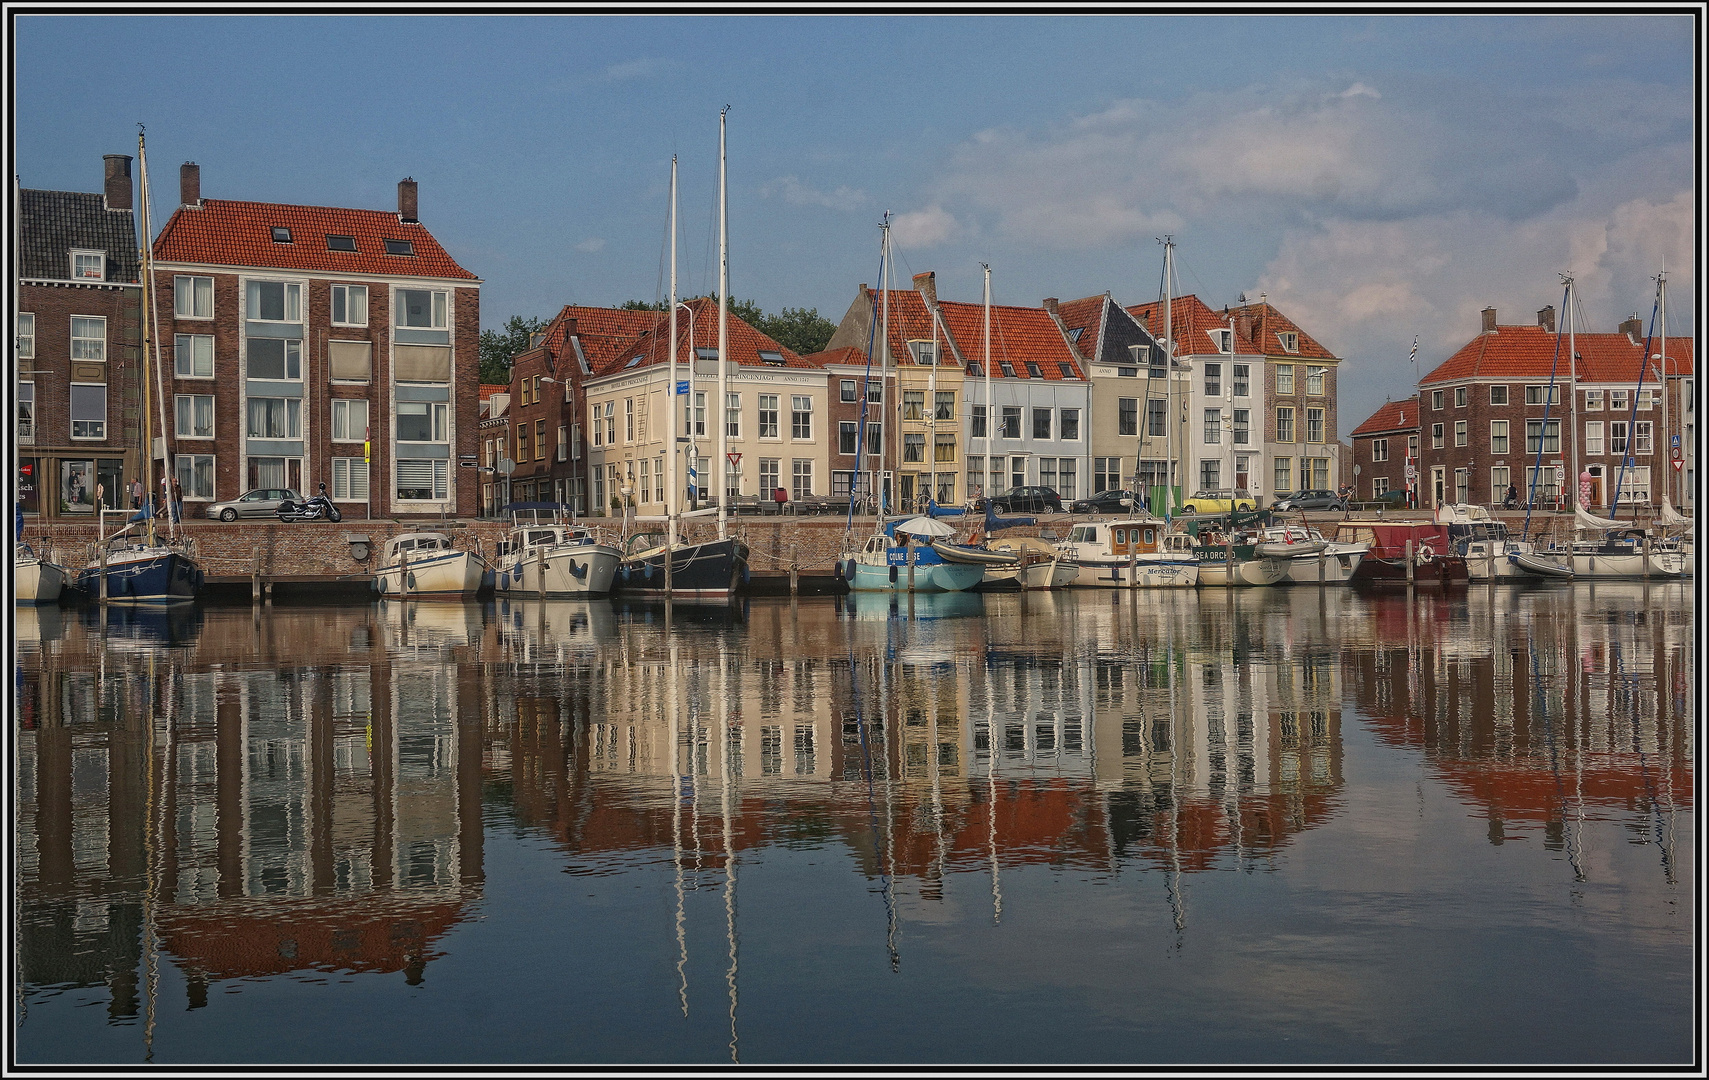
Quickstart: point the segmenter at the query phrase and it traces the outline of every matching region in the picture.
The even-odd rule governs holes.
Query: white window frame
[[[1433,423],[1431,427],[1431,440],[1433,449],[1442,449],[1445,445],[1446,436],[1444,423]]]
[[[368,323],[368,286],[359,284],[333,284],[331,288],[331,294],[329,300],[329,316],[331,325],[339,326],[366,327]],[[350,298],[359,293],[361,297],[362,316],[359,322],[350,318]],[[337,316],[340,294],[342,294],[345,311],[345,318],[340,320]]]
[[[1278,364],[1275,369],[1276,383],[1276,394],[1280,396],[1290,396],[1294,394],[1295,364]]]
[[[107,339],[107,320],[105,316],[80,315],[72,315],[69,322],[71,335],[69,356],[72,361],[93,362],[106,362],[105,348]],[[98,336],[91,336],[86,332],[79,336],[79,323],[98,324],[100,331]],[[92,342],[95,347],[95,355],[79,355],[80,342],[87,351],[91,346]],[[85,325],[85,331],[91,328]]]
[[[1020,440],[1022,436],[1022,407],[1017,405],[1013,406],[1002,405],[1001,428],[998,437],[1007,440]],[[1012,435],[1009,423],[1011,419],[1014,421]]]
[[[68,406],[69,436],[72,441],[100,442],[106,439],[107,414],[110,404],[107,399],[107,383],[86,383],[74,382],[70,384],[71,392],[80,387],[98,388],[101,392],[103,404],[101,420],[97,421],[90,419],[79,420],[70,410],[70,390],[67,397]],[[96,423],[100,425],[97,433],[80,435],[76,434],[78,423]]]
[[[26,380],[18,382],[17,438],[21,443],[34,443],[35,412],[35,385],[33,381]]]
[[[1490,454],[1506,454],[1510,452],[1510,437],[1509,420],[1490,420]]]
[[[1468,404],[1468,387],[1464,386],[1459,386],[1454,388],[1454,408],[1465,408]]]
[[[262,277],[243,278],[244,316],[245,322],[259,322],[283,325],[301,325],[304,321],[303,289],[303,281]],[[279,285],[282,291],[283,319],[262,319],[250,297],[253,288],[264,285]]]
[[[280,338],[251,338],[245,337],[244,371],[246,379],[262,379],[272,381],[302,381],[302,371],[303,343],[300,339]],[[282,373],[279,375],[255,374],[251,369],[253,359],[251,355],[253,344],[258,341],[281,341],[284,347]]]
[[[302,399],[292,397],[254,396],[245,398],[244,430],[247,438],[258,439],[301,439],[303,430],[302,419]],[[252,414],[250,410],[257,401],[283,401],[284,434],[255,433],[251,428]]]
[[[1325,381],[1328,369],[1326,365],[1306,365],[1306,395],[1322,397],[1325,393]]]
[[[449,471],[449,460],[440,458],[431,459],[411,458],[404,455],[400,452],[394,459],[392,474],[393,490],[396,502],[409,503],[434,503],[443,502],[448,499]],[[430,496],[426,499],[405,497],[398,493],[401,486],[398,481],[398,468],[404,460],[429,462],[429,470],[432,478],[430,484]]]
[[[69,253],[69,281],[102,281],[106,280],[106,252],[102,250],[73,248]],[[90,274],[78,272],[78,263],[80,259],[94,259],[96,273]]]
[[[814,494],[814,463],[812,459],[793,458],[792,462],[791,489],[792,498],[799,499],[810,497]]]
[[[443,444],[450,442],[450,421],[449,404],[445,402],[397,402],[394,408],[392,431],[394,439],[401,445]],[[406,406],[426,405],[429,424],[430,438],[405,440],[397,437],[397,422]],[[527,438],[528,424],[524,423],[518,427],[519,438]],[[516,460],[522,461],[520,454]]]
[[[1555,405],[1560,404],[1560,385],[1540,384],[1526,384],[1525,389],[1524,404],[1528,406]]]
[[[761,393],[758,397],[757,408],[757,437],[763,441],[781,441],[781,436],[779,403],[781,395]],[[771,419],[768,424],[768,414]]]
[[[1599,456],[1605,454],[1604,431],[1604,425],[1602,421],[1589,421],[1584,424],[1585,438],[1585,454]]]
[[[1609,410],[1618,413],[1624,413],[1628,411],[1630,406],[1630,391],[1623,389],[1609,390]]]
[[[1388,442],[1387,438],[1373,439],[1371,444],[1372,450],[1372,455],[1371,459],[1373,463],[1381,463],[1389,461],[1388,448]]]
[[[35,314],[28,312],[19,312],[18,317],[18,329],[16,341],[16,354],[19,359],[33,359],[35,355]]]
[[[174,315],[176,319],[210,320],[214,319],[214,280],[211,276],[177,275],[174,279]]]
[[[182,488],[185,502],[214,502],[217,494],[217,479],[216,458],[215,454],[197,453],[178,453],[174,455],[175,476]],[[205,462],[208,487],[205,491],[196,488],[195,483],[198,472],[197,466]]]
[[[366,440],[366,432],[369,426],[369,401],[365,398],[332,398],[330,408],[330,442],[361,442]],[[351,414],[360,405],[361,422],[359,426],[363,434],[355,433],[357,425],[351,424]]]
[[[1630,454],[1634,456],[1649,456],[1653,454],[1654,422],[1647,420],[1634,421]]]
[[[1291,443],[1295,442],[1296,423],[1295,406],[1277,406],[1275,410],[1276,441],[1282,443]]]
[[[1306,443],[1321,444],[1326,441],[1326,409],[1322,407],[1306,407]]]
[[[1469,423],[1465,420],[1456,420],[1454,428],[1454,446],[1459,447],[1469,446]]]
[[[174,339],[174,377],[181,379],[205,379],[212,380],[215,376],[215,340],[213,334],[175,334]],[[206,374],[197,371],[198,348],[205,348]]]
[[[812,407],[813,403],[810,395],[791,395],[792,401],[791,415],[792,441],[803,442],[811,442],[813,438]]]
[[[210,394],[175,394],[174,413],[174,423],[175,437],[179,439],[210,440],[215,438],[216,409],[214,395]],[[207,403],[208,426],[206,434],[194,434],[196,404],[199,400]],[[184,402],[189,402],[191,431],[185,431],[184,422]]]
[[[358,457],[333,457],[332,462],[331,497],[334,501],[368,503],[371,499],[370,470],[368,462]],[[360,475],[361,495],[353,494],[358,471]]]
[[[727,398],[725,408],[726,438],[741,439],[741,420],[742,402],[741,395],[736,392],[727,392]]]
[[[1203,409],[1202,441],[1206,445],[1216,445],[1221,443],[1222,424],[1220,407],[1212,407]]]
[[[394,303],[394,326],[398,329],[427,330],[448,330],[449,314],[449,290],[397,287],[394,291],[396,295]],[[408,307],[406,302],[402,300],[403,293],[420,292],[429,294],[428,311],[429,324],[412,324],[402,321],[407,317]]]
[[[1509,405],[1509,387],[1505,384],[1492,384],[1489,388],[1489,402],[1491,406],[1503,407]]]

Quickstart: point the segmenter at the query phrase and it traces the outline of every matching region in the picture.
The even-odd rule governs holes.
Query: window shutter
[[[415,345],[394,345],[394,377],[397,382],[449,382],[451,378],[451,362],[452,350],[446,347]]]
[[[335,380],[369,382],[371,378],[371,344],[366,341],[342,341],[334,340],[328,342],[329,352],[330,378]]]

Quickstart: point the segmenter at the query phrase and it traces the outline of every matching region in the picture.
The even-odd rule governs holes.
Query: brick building
[[[1416,470],[1418,452],[1419,412],[1416,398],[1388,402],[1355,428],[1351,435],[1352,470],[1348,474],[1349,481],[1355,484],[1354,499],[1376,499],[1389,490],[1405,489],[1410,485],[1405,471],[1410,462]]]
[[[1570,506],[1581,484],[1589,487],[1588,507],[1608,507],[1619,477],[1621,505],[1657,505],[1668,482],[1677,505],[1684,499],[1684,484],[1669,466],[1670,437],[1679,435],[1683,452],[1694,443],[1693,340],[1670,338],[1667,343],[1669,393],[1664,431],[1659,359],[1644,364],[1646,344],[1642,320],[1631,318],[1614,333],[1576,333],[1576,361],[1567,355],[1568,336],[1557,331],[1554,307],[1540,309],[1535,325],[1498,325],[1496,308],[1485,308],[1479,333],[1421,380],[1418,399],[1420,418],[1420,505],[1433,506],[1445,502],[1497,503],[1511,483],[1524,498]],[[1575,454],[1579,484],[1569,481]],[[1660,341],[1651,341],[1650,354],[1660,356]]]
[[[106,155],[104,191],[96,193],[20,189],[18,210],[18,317],[15,333],[17,496],[26,514],[48,520],[92,515],[99,490],[107,507],[129,506],[124,490],[136,478],[147,480],[141,467],[141,278],[129,155]],[[158,435],[160,413],[156,402],[154,426]]]
[[[417,185],[409,178],[399,184],[397,212],[202,199],[198,166],[186,163],[180,172],[181,203],[153,244],[165,360],[171,374],[168,443],[191,517],[210,501],[229,499],[256,487],[289,487],[310,493],[322,481],[347,517],[474,515],[480,484],[475,470],[458,470],[459,458],[474,464],[478,442],[479,280],[449,256],[417,218]]]

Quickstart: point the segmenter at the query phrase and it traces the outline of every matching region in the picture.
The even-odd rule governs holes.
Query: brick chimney
[[[1043,308],[1053,317],[1057,315],[1059,299],[1054,297],[1048,297],[1043,299],[1042,304]]]
[[[1486,307],[1482,313],[1482,332],[1487,333],[1494,333],[1497,329],[1497,309],[1493,307]]]
[[[180,168],[180,179],[181,205],[186,206],[199,207],[201,203],[199,165],[193,162],[186,162]]]
[[[1240,314],[1236,320],[1236,328],[1241,338],[1248,340],[1252,339],[1253,329],[1253,319],[1248,309],[1243,306]]]
[[[1639,316],[1635,314],[1620,324],[1619,331],[1627,335],[1629,339],[1635,344],[1641,343],[1643,332],[1643,325]]]
[[[936,307],[937,297],[935,285],[935,271],[928,271],[913,275],[913,284],[915,289],[925,300],[928,307]]]
[[[417,210],[417,183],[411,178],[406,178],[398,183],[398,212],[401,221],[407,223],[415,223],[419,221]]]
[[[105,169],[105,203],[108,210],[133,210],[133,200],[131,176],[131,157],[127,155],[112,154],[104,155]]]
[[[1537,325],[1549,333],[1555,333],[1555,310],[1551,304],[1537,312]]]

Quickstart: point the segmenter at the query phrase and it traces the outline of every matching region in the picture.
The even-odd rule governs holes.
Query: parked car
[[[1134,491],[1122,489],[1110,489],[1096,494],[1086,499],[1076,500],[1070,508],[1076,513],[1124,513],[1132,510],[1137,506]]]
[[[1349,508],[1347,499],[1329,490],[1314,489],[1296,492],[1282,497],[1273,503],[1272,509],[1279,511],[1315,510],[1334,510],[1345,511]]]
[[[1245,511],[1257,509],[1257,501],[1246,489],[1204,489],[1197,492],[1183,504],[1182,511],[1192,514],[1219,514],[1226,513],[1233,509]]]
[[[1063,512],[1061,497],[1053,488],[1039,486],[1015,487],[993,497],[992,502],[996,513],[1024,513]],[[983,502],[977,507],[983,510]]]
[[[301,501],[296,490],[285,488],[252,489],[235,499],[210,504],[205,511],[206,517],[228,522],[233,521],[240,517],[274,517],[279,504],[287,499],[293,502]]]

